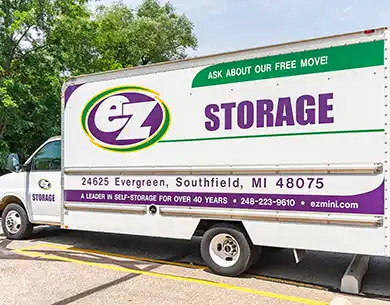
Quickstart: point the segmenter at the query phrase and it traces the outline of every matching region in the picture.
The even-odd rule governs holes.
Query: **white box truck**
[[[66,229],[116,233],[180,239],[190,239],[196,234],[201,235],[201,255],[208,267],[219,275],[236,276],[246,271],[258,258],[263,246],[290,248],[297,252],[304,249],[379,256],[389,256],[389,138],[389,68],[388,32],[385,28],[364,31],[139,67],[73,77],[64,84],[62,96],[62,136],[49,139],[22,165],[16,153],[9,156],[8,167],[12,172],[0,178],[0,191],[3,231],[9,239],[27,238],[36,224],[51,224]]]

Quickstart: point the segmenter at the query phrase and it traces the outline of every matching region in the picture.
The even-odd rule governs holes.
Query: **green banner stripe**
[[[217,64],[203,69],[194,78],[192,84],[193,88],[233,83],[275,78],[342,70],[384,65],[384,40],[375,41],[320,49],[265,57]]]
[[[366,133],[375,133],[384,132],[384,129],[369,129],[367,130],[345,130],[333,131],[311,132],[294,133],[272,134],[251,135],[241,136],[215,137],[205,138],[199,138],[181,139],[163,140],[159,143],[165,143],[186,142],[209,141],[224,140],[241,139],[256,138],[277,137],[300,136],[320,135],[343,134]]]

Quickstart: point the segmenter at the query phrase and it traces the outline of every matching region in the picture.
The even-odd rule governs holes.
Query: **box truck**
[[[0,191],[3,231],[9,239],[29,238],[34,225],[47,224],[69,229],[181,239],[191,239],[195,235],[201,235],[200,251],[205,264],[216,273],[228,276],[236,276],[246,271],[259,257],[262,247],[276,247],[292,249],[299,259],[300,250],[313,250],[389,257],[389,133],[389,31],[385,28],[369,30],[144,66],[73,77],[64,84],[62,94],[62,130],[60,136],[49,139],[22,165],[16,153],[9,156],[8,167],[12,172],[0,178]]]

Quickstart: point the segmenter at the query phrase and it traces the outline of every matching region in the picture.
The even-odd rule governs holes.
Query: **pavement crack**
[[[101,285],[82,292],[67,298],[54,303],[51,305],[66,305],[74,302],[84,298],[93,294],[114,286],[129,280],[135,278],[141,274],[129,274],[120,278]],[[156,266],[148,266],[141,270],[149,271],[153,271],[152,270],[158,267]]]

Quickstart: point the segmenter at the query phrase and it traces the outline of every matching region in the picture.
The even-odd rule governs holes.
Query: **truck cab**
[[[40,146],[28,159],[24,164],[20,164],[20,160],[17,154],[11,154],[8,158],[7,169],[11,172],[0,177],[0,208],[2,212],[2,226],[4,234],[9,238],[13,239],[28,238],[32,230],[33,224],[38,224],[61,225],[61,204],[62,200],[61,183],[61,137],[57,136],[49,139]]]

